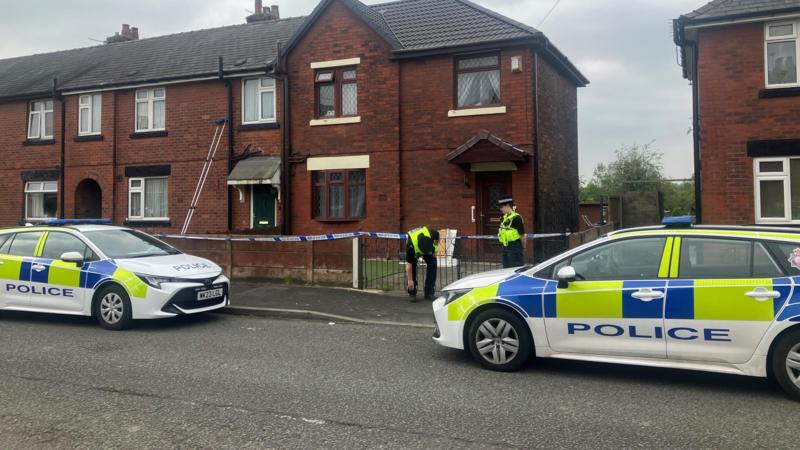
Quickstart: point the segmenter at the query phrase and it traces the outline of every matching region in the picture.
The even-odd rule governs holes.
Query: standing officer
[[[427,266],[424,290],[424,298],[427,300],[435,300],[434,294],[437,274],[437,259],[435,255],[439,238],[439,233],[437,229],[432,231],[424,226],[407,232],[406,261],[407,289],[413,303],[416,301],[417,288],[417,269],[418,259],[422,257]]]
[[[506,268],[524,266],[524,238],[525,232],[523,219],[514,209],[513,199],[510,197],[503,197],[498,200],[498,204],[503,215],[502,221],[498,233],[499,242],[503,245],[503,267]]]

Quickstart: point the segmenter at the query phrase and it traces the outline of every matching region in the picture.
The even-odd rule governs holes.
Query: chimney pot
[[[133,40],[138,40],[139,38],[138,27],[131,27],[131,36]]]
[[[122,24],[122,33],[121,31],[122,36],[126,37],[130,36],[130,25],[128,24]]]
[[[277,5],[272,5],[270,9],[271,9],[271,18],[274,20],[280,19],[279,8],[279,6]]]
[[[262,14],[263,14],[263,4],[262,0],[255,0],[255,4],[254,13],[255,15]]]

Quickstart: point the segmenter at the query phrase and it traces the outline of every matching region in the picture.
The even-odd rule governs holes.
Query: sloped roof
[[[512,143],[506,141],[491,133],[487,130],[481,130],[477,135],[471,138],[463,144],[449,153],[446,157],[449,162],[456,164],[460,164],[476,162],[490,162],[511,161],[518,162],[525,161],[532,153]],[[491,144],[487,152],[487,147],[481,148],[480,144],[485,142]],[[476,151],[478,154],[473,158],[466,156],[472,151]]]
[[[283,43],[288,53],[333,0],[321,0],[310,16],[273,20],[201,30],[131,41],[0,60],[0,101],[46,95],[51,92],[56,77],[59,91],[85,90],[218,75],[218,57],[223,56],[225,74],[267,69],[277,57],[277,44]],[[369,6],[357,0],[339,0],[390,45],[395,55],[409,57],[416,53],[433,50],[452,51],[471,46],[508,42],[537,45],[581,87],[589,82],[568,59],[539,31],[466,0],[402,0]]]
[[[796,8],[800,9],[800,0],[714,0],[682,17],[694,21],[702,21],[761,14]]]
[[[53,78],[58,78],[58,88],[63,90],[107,87],[204,75],[215,76],[218,71],[218,57],[223,55],[225,72],[262,70],[277,56],[277,42],[286,43],[306,18],[298,17],[194,31],[138,40],[0,60],[0,98],[31,94],[41,94],[51,92]]]

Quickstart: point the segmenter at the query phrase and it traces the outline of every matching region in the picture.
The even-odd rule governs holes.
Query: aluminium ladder
[[[211,169],[212,163],[224,133],[225,128],[228,121],[226,117],[215,120],[216,127],[207,156],[204,163],[199,180],[188,210],[187,215],[180,234],[184,236],[187,232],[195,211],[205,184]]]

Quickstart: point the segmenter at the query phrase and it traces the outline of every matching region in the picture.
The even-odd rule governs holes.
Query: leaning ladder
[[[214,158],[224,133],[225,128],[228,121],[225,117],[216,120],[216,127],[202,171],[187,213],[185,221],[181,230],[181,235],[185,235],[187,232],[195,211],[205,184],[212,166]]]

